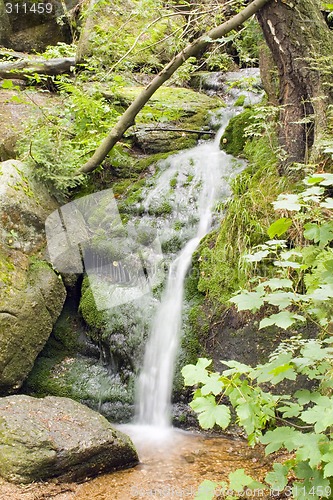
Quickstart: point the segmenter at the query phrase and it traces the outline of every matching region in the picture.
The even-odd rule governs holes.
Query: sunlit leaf
[[[235,303],[239,311],[245,310],[249,310],[254,311],[258,310],[264,303],[263,299],[260,293],[244,291],[228,300],[233,303]]]
[[[277,210],[300,211],[301,207],[300,201],[299,200],[299,196],[294,194],[280,194],[275,202],[272,203],[274,207],[275,210]]]
[[[286,232],[290,227],[292,224],[292,220],[289,218],[281,218],[271,224],[267,231],[268,237],[272,238],[276,236],[280,236]]]

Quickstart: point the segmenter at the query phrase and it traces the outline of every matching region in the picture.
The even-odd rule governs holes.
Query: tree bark
[[[312,148],[311,158],[314,159],[318,150],[317,146],[326,130],[326,110],[328,105],[332,103],[332,92],[329,80],[332,80],[332,71],[327,62],[331,58],[333,43],[333,36],[327,25],[321,12],[319,0],[300,0],[286,1],[278,0],[264,6],[257,14],[258,19],[278,70],[279,78],[279,103],[282,107],[280,117],[280,142],[287,155],[285,166],[294,162],[306,162],[309,158],[309,148]]]
[[[75,58],[58,58],[54,59],[27,59],[16,62],[12,62],[0,63],[0,79],[7,79],[12,78],[16,79],[27,80],[28,76],[33,76],[34,73],[48,75],[52,76],[71,72],[71,68],[75,66],[76,63]]]
[[[254,0],[239,13],[221,25],[211,30],[206,34],[198,38],[170,61],[167,65],[138,96],[120,118],[116,125],[102,142],[93,155],[79,170],[78,173],[87,173],[92,171],[97,168],[120,139],[128,128],[134,124],[135,117],[158,88],[169,79],[176,70],[189,58],[195,56],[202,51],[206,49],[210,42],[222,37],[242,24],[253,15],[270,0]]]

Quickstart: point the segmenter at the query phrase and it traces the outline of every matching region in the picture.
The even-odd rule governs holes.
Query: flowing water
[[[172,386],[176,358],[179,345],[185,277],[190,267],[192,256],[200,241],[211,229],[216,202],[224,201],[230,194],[229,181],[245,164],[220,150],[220,140],[231,117],[243,110],[233,105],[240,93],[234,86],[228,93],[227,105],[216,119],[220,121],[220,128],[214,141],[205,141],[194,148],[177,155],[168,160],[168,167],[157,180],[157,184],[147,197],[145,208],[149,212],[150,206],[168,194],[171,182],[174,182],[175,191],[172,201],[173,213],[181,213],[183,226],[187,228],[186,233],[187,240],[182,250],[175,255],[170,265],[165,291],[155,316],[150,337],[146,347],[143,367],[138,381],[137,400],[137,422],[142,425],[149,425],[164,428],[170,425],[170,413]],[[242,91],[249,102],[259,100],[258,95]],[[230,78],[236,80],[242,73],[237,72],[230,74]],[[186,181],[190,176],[192,180],[190,187]],[[167,232],[167,228],[162,229]]]
[[[186,211],[183,215],[183,223],[187,230],[188,241],[170,264],[166,288],[153,322],[152,332],[146,347],[143,368],[139,377],[138,390],[138,423],[143,424],[164,427],[170,426],[170,405],[174,367],[178,348],[185,278],[191,264],[192,255],[197,248],[201,239],[208,233],[211,227],[215,203],[230,195],[228,181],[240,168],[240,163],[235,164],[235,159],[219,149],[219,141],[229,120],[235,111],[226,108],[223,118],[223,124],[214,141],[206,141],[195,148],[177,155],[171,159],[169,168],[161,175],[154,190],[150,194],[146,202],[146,209],[149,210],[150,204],[161,197],[170,186],[171,179],[177,178],[177,183],[181,186],[189,175],[193,177],[190,190],[179,187],[176,192],[173,202],[180,212],[181,207],[186,207]],[[188,200],[195,200],[191,207],[188,206]],[[190,218],[196,220],[192,224]]]

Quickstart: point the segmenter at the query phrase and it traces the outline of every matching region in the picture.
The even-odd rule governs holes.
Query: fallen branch
[[[204,130],[186,129],[174,127],[140,127],[136,132],[137,134],[143,132],[153,131],[164,132],[174,132],[187,133],[191,133],[201,135],[210,135],[214,136],[216,133],[210,130]]]
[[[29,76],[36,74],[43,74],[52,76],[71,72],[76,63],[74,58],[58,58],[54,59],[26,59],[21,61],[0,63],[0,79],[7,79],[12,78],[24,80],[27,80]]]
[[[261,8],[270,0],[253,0],[250,4],[232,18],[221,25],[214,28],[204,35],[195,40],[171,60],[167,65],[138,96],[126,110],[120,118],[118,122],[108,135],[102,142],[93,155],[81,168],[77,173],[87,173],[92,171],[98,167],[115,145],[121,138],[126,130],[133,125],[136,116],[148,101],[158,88],[162,86],[185,61],[191,57],[195,56],[206,49],[211,42],[220,38],[241,25]]]

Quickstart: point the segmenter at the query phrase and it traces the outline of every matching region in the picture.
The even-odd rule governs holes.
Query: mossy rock
[[[202,135],[183,132],[187,129],[200,131],[209,125],[210,118],[209,112],[220,108],[225,105],[219,98],[213,97],[188,89],[176,87],[161,87],[154,94],[136,118],[137,130],[133,141],[146,153],[170,152],[170,144],[174,151],[190,148],[195,146]],[[118,99],[125,108],[141,93],[144,87],[120,87],[112,97]],[[181,129],[178,131],[168,131],[168,127]]]
[[[240,114],[232,118],[227,126],[225,131],[220,141],[220,146],[226,153],[238,156],[242,154],[244,147],[246,143],[247,139],[244,134],[246,127],[250,125],[254,113],[252,108],[246,109]]]
[[[129,437],[112,427],[104,417],[83,405],[66,398],[48,397],[41,399],[22,395],[2,398],[0,402],[0,450],[2,459],[0,463],[0,475],[9,481],[16,483],[28,483],[56,477],[63,481],[73,481],[83,479],[118,469],[131,467],[138,463],[137,453]]]
[[[44,346],[52,330],[54,324],[61,311],[66,296],[66,292],[62,281],[46,263],[39,264],[35,263],[29,267],[24,257],[20,267],[16,266],[12,277],[11,292],[4,290],[1,297],[2,307],[0,311],[0,393],[4,394],[20,387],[32,368],[37,356]]]

